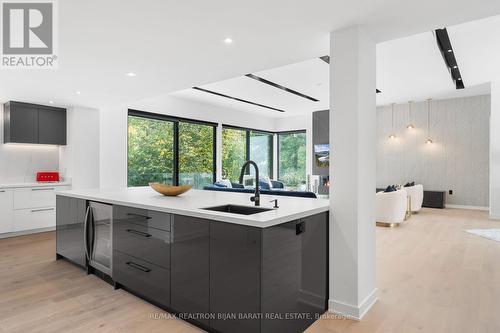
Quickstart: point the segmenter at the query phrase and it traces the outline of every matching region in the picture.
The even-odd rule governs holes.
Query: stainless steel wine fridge
[[[113,206],[96,202],[89,202],[86,212],[84,226],[84,246],[86,259],[88,260],[88,265],[109,276],[112,277],[112,255],[113,215]]]

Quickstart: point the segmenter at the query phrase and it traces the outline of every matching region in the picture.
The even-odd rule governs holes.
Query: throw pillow
[[[267,177],[263,177],[262,180],[268,184],[270,190],[271,189],[273,188],[273,184],[269,176],[265,176]]]
[[[396,189],[394,185],[390,185],[383,191],[386,192],[392,192],[396,191]]]
[[[218,182],[219,183],[224,185],[228,188],[232,188],[232,184],[231,184],[230,180],[226,179],[223,179]]]

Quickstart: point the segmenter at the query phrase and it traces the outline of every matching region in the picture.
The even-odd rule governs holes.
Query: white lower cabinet
[[[56,191],[70,189],[70,186],[54,184],[50,186],[43,186],[0,189],[0,234],[22,232],[39,229],[55,227],[56,223]]]
[[[14,210],[14,232],[36,229],[42,228],[55,227],[56,216],[55,211],[55,207],[49,208],[38,208],[34,209]]]
[[[69,189],[69,186],[43,186],[45,187],[22,188],[16,188],[14,191],[14,209],[42,208],[45,207],[55,207],[56,203],[55,191],[60,190],[65,190]]]
[[[13,193],[12,189],[0,189],[0,234],[10,232],[13,230]]]

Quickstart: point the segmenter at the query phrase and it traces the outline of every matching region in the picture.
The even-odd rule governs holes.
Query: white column
[[[222,127],[222,123],[219,123],[216,130],[216,181],[220,181],[222,178]]]
[[[376,176],[376,119],[375,78],[376,57],[375,44],[366,34],[362,27],[357,26],[330,33],[330,103],[331,107],[330,126],[330,153],[332,157],[330,165],[331,184],[330,195],[330,289],[329,308],[331,312],[340,313],[360,320],[377,299],[377,293],[375,275],[375,200]]]
[[[490,177],[490,218],[495,219],[500,219],[500,79],[491,83],[491,102],[490,125],[490,163],[489,167]]]

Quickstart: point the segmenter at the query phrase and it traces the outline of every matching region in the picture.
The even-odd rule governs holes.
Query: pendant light
[[[413,101],[409,101],[408,104],[408,111],[409,125],[408,123],[407,128],[408,130],[412,130],[416,127],[412,124],[411,120],[412,118],[412,105]]]
[[[393,132],[389,135],[389,139],[395,139],[396,137],[396,135],[394,133],[394,107],[395,103],[392,103],[391,106],[392,127],[391,132]]]
[[[427,101],[427,136],[427,140],[424,142],[427,144],[432,144],[433,142],[431,138],[430,137],[430,122],[431,104],[431,100],[433,100],[429,98]]]

